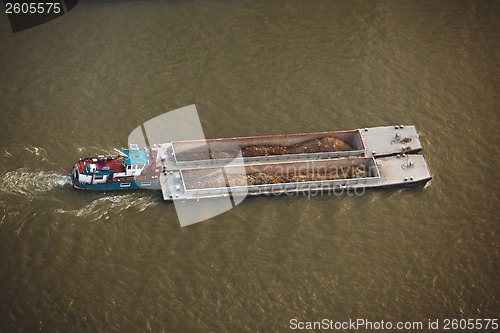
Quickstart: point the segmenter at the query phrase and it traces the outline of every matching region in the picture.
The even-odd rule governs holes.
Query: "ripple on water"
[[[129,194],[123,195],[118,194],[114,195],[106,196],[94,200],[83,207],[71,210],[57,209],[56,212],[62,214],[67,214],[78,217],[83,217],[92,221],[96,221],[102,218],[109,219],[111,213],[117,214],[116,213],[132,208],[141,212],[145,210],[149,207],[157,203],[148,196],[140,196],[136,194]]]

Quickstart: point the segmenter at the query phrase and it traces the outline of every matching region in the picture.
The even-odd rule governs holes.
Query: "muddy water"
[[[263,2],[139,1],[102,3],[81,1],[71,12],[42,26],[12,34],[6,15],[0,15],[0,255],[0,331],[5,332],[211,332],[281,332],[290,330],[290,320],[345,320],[363,318],[374,321],[421,321],[427,325],[428,319],[499,318],[500,306],[498,279],[500,252],[498,209],[498,129],[500,98],[500,7],[497,1],[465,2],[353,2],[313,1]],[[87,154],[107,152],[126,145],[128,135],[137,125],[170,110],[195,102],[197,106],[207,138],[341,130],[380,125],[416,124],[434,180],[427,188],[370,191],[361,196],[341,195],[250,198],[224,214],[190,227],[180,228],[173,204],[163,203],[160,193],[83,193],[72,189],[67,175],[74,161]]]

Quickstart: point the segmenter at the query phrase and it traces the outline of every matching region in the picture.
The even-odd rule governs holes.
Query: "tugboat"
[[[108,190],[131,189],[145,188],[160,189],[159,176],[160,169],[156,167],[156,161],[157,151],[155,147],[149,148],[145,147],[141,148],[136,144],[130,144],[130,148],[122,151],[115,149],[118,154],[109,156],[103,155],[81,158],[74,166],[71,173],[73,187],[77,189],[94,190]]]

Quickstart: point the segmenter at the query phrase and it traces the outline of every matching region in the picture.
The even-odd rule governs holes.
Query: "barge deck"
[[[423,149],[415,126],[396,125],[358,129],[349,131],[219,139],[179,141],[158,145],[158,161],[161,165],[160,184],[164,200],[198,200],[204,198],[269,194],[302,193],[343,189],[378,188],[400,186],[415,186],[424,184],[432,178],[424,156],[418,153]]]

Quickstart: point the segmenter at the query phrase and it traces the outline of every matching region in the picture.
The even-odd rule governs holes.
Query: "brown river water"
[[[500,318],[500,228],[499,209],[500,1],[198,1],[82,1],[67,14],[33,29],[12,33],[6,14],[0,13],[0,332],[291,332],[291,319],[303,322],[326,319],[341,322],[362,318],[375,322],[423,322],[423,328],[400,331],[428,332],[428,321],[439,321],[439,331],[444,330],[445,320]],[[206,138],[343,130],[382,125],[416,124],[433,179],[425,188],[374,190],[359,196],[289,196],[248,198],[229,212],[181,229],[173,204],[164,202],[159,192],[90,193],[73,190],[67,174],[80,156],[108,152],[127,145],[128,134],[142,123],[165,112],[196,103]],[[353,327],[326,331],[371,331]]]

